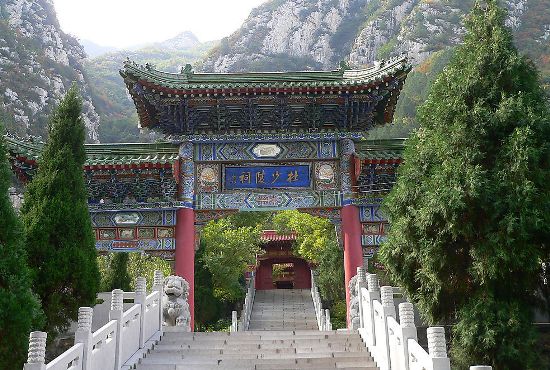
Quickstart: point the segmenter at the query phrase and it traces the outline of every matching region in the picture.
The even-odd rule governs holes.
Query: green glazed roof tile
[[[100,165],[135,164],[152,162],[153,163],[173,163],[178,157],[179,146],[171,143],[131,143],[127,144],[85,144],[85,148],[87,155],[87,159],[85,165]],[[34,142],[18,139],[10,136],[6,136],[6,140],[8,147],[11,152],[35,161],[39,160],[44,144],[41,142]]]
[[[406,138],[396,138],[394,139],[366,140],[359,142],[355,144],[356,155],[361,159],[398,159],[402,158],[402,152],[403,152]]]
[[[154,85],[176,89],[185,90],[212,88],[220,89],[237,88],[245,87],[249,88],[260,87],[299,87],[310,86],[314,87],[325,86],[351,86],[375,83],[382,80],[386,77],[401,71],[405,73],[411,69],[406,57],[402,57],[379,63],[372,67],[354,70],[283,72],[220,73],[198,73],[188,72],[176,74],[159,71],[150,66],[139,65],[129,60],[126,61],[120,73],[127,80],[142,80],[147,81]]]

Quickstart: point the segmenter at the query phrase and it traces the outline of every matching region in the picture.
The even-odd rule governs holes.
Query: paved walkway
[[[249,330],[318,330],[315,312],[310,290],[293,290],[281,289],[279,290],[257,290],[256,293],[249,328]]]

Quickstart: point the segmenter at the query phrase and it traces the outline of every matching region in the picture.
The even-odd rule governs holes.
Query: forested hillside
[[[208,51],[214,46],[216,42],[203,43],[199,42],[195,35],[189,32],[184,32],[174,38],[133,51],[124,50],[106,54],[86,61],[85,68],[92,81],[92,93],[94,97],[94,103],[101,118],[102,125],[99,130],[99,137],[102,142],[129,142],[154,140],[155,136],[152,132],[139,133],[137,114],[134,105],[127,92],[126,87],[118,71],[127,57],[140,64],[151,63],[159,69],[171,72],[176,72],[187,63],[194,63],[204,57]]]

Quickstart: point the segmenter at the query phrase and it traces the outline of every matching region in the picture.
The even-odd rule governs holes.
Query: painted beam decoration
[[[171,252],[175,251],[175,241],[176,209],[170,210],[144,210],[122,211],[109,211],[97,210],[91,211],[92,226],[96,235],[96,247],[99,253],[118,252],[141,252],[153,254],[158,254],[161,252]]]

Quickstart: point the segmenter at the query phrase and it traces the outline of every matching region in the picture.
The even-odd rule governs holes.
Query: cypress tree
[[[430,323],[445,321],[454,323],[452,349],[454,368],[461,369],[476,363],[492,365],[495,370],[537,368],[533,314],[542,260],[548,255],[550,234],[549,109],[533,63],[517,53],[510,30],[505,27],[505,13],[496,0],[477,1],[466,21],[467,31],[463,45],[459,46],[449,65],[437,79],[426,102],[419,110],[420,127],[407,142],[397,184],[385,202],[392,228],[381,252],[381,258],[396,282],[402,286]]]
[[[68,327],[70,320],[76,320],[79,307],[94,305],[100,281],[94,238],[87,205],[87,190],[84,182],[83,171],[86,155],[84,147],[85,129],[81,116],[82,103],[77,88],[73,85],[59,105],[51,115],[48,128],[49,137],[40,159],[38,172],[32,182],[28,185],[22,209],[23,220],[27,238],[26,246],[29,258],[29,264],[33,270],[33,286],[36,293],[40,296],[46,319],[45,329],[48,333],[50,340]]]
[[[107,291],[111,291],[115,289],[120,289],[126,291],[130,291],[130,287],[131,279],[128,272],[129,253],[114,253],[109,260],[108,270],[107,273],[104,290]]]
[[[24,242],[23,228],[11,204],[8,193],[11,176],[3,135],[3,128],[0,123],[0,365],[0,369],[16,368],[21,369],[24,363],[28,341],[29,334],[35,326],[39,326],[42,318],[38,299],[31,291],[30,271],[27,264]]]

